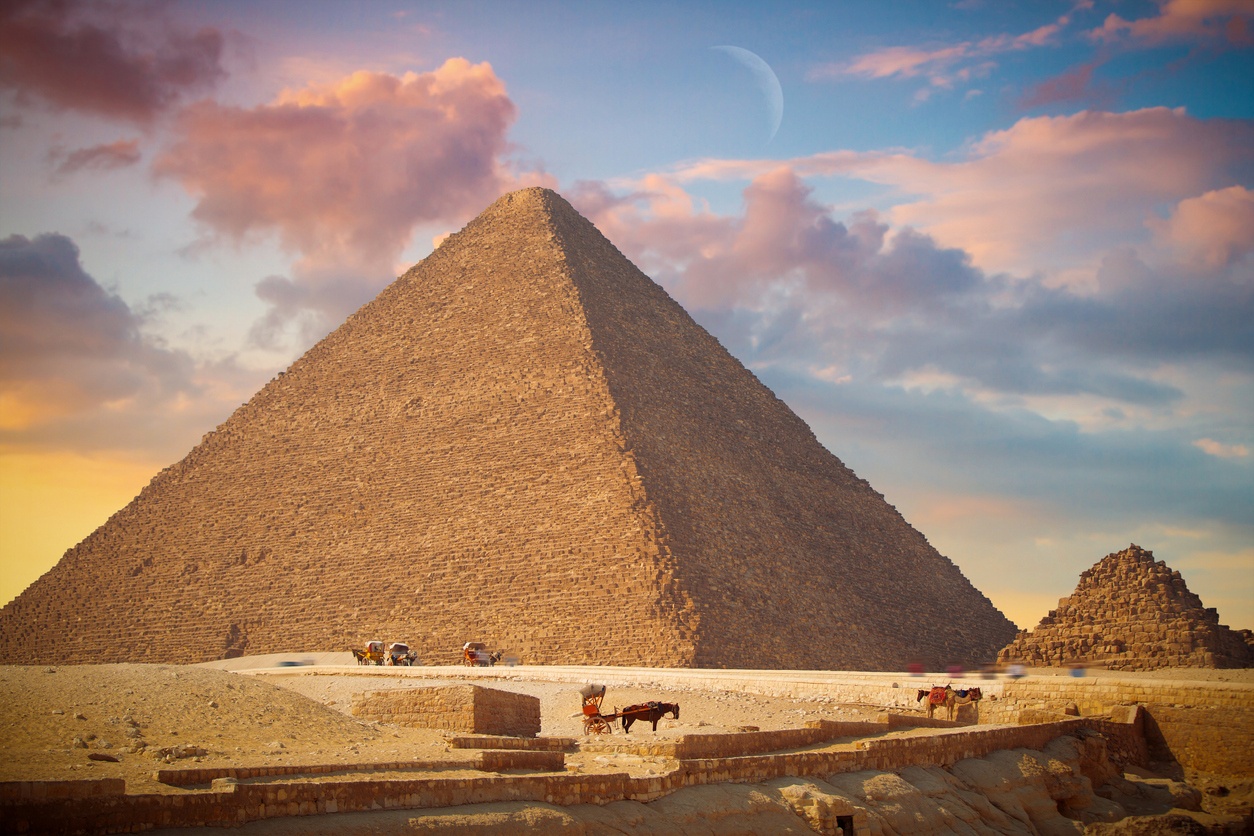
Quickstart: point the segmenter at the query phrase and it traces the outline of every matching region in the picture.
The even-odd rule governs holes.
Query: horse
[[[677,720],[679,716],[679,705],[652,701],[647,703],[628,706],[618,713],[624,733],[628,733],[632,724],[638,720],[652,722],[652,730],[656,733],[658,721],[667,713],[671,714],[672,718]]]
[[[978,703],[982,697],[981,689],[977,687],[973,687],[964,691],[955,691],[950,687],[950,695],[947,705],[949,712],[949,719],[953,720],[956,707],[972,703]],[[978,717],[978,704],[975,709]]]
[[[930,689],[917,689],[916,702],[927,699],[927,708],[928,718],[932,719],[935,708],[940,705],[946,706],[948,719],[952,721],[954,717],[956,706],[977,702],[983,697],[980,688],[974,688],[964,691],[955,691],[948,683],[945,687],[935,686]]]
[[[351,651],[358,665],[367,665],[370,663],[365,652],[355,648]]]

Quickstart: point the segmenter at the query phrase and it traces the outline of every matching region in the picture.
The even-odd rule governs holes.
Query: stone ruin
[[[1014,634],[1014,625],[870,485],[822,446],[805,423],[555,192],[529,188],[504,196],[291,365],[0,612],[0,662],[13,663],[201,661],[250,654],[350,649],[369,639],[407,642],[428,664],[455,663],[465,640],[484,641],[527,664],[600,664],[719,668],[874,669],[987,663]]]
[[[538,697],[468,684],[445,685],[365,692],[353,696],[350,712],[353,716],[367,720],[404,726],[439,729],[476,734],[499,735],[527,738],[537,737],[541,730],[541,705]]]
[[[1021,662],[1035,666],[1101,665],[1112,670],[1149,670],[1174,667],[1239,668],[1254,665],[1247,631],[1239,632],[1219,623],[1216,609],[1203,607],[1200,598],[1189,590],[1180,572],[1171,570],[1163,561],[1155,561],[1153,553],[1132,543],[1126,550],[1111,554],[1083,573],[1073,595],[1063,599],[1033,630],[1020,632],[1014,641],[1001,650],[997,659],[1005,663]]]

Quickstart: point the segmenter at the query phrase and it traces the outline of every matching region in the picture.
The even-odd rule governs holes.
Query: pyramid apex
[[[560,217],[559,223],[574,221],[579,226],[593,226],[557,192],[547,187],[532,186],[509,192],[502,195],[470,222],[467,228],[475,227],[485,223],[496,226],[503,222],[508,227],[519,223],[528,224],[538,222],[551,228]]]
[[[484,215],[493,214],[504,211],[521,211],[548,210],[555,204],[569,207],[570,205],[558,192],[546,187],[532,186],[505,193],[484,211]]]

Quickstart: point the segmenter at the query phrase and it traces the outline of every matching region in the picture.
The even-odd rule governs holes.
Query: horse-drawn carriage
[[[402,642],[394,642],[388,646],[386,658],[386,664],[394,666],[411,666],[418,663],[418,655],[415,650],[411,650],[407,644]]]
[[[466,642],[463,647],[463,663],[468,666],[494,666],[496,662],[500,660],[503,655],[501,651],[491,652],[487,650],[487,645],[482,642]]]
[[[585,734],[600,734],[612,732],[612,722],[618,718],[617,712],[607,715],[601,713],[601,707],[606,691],[606,686],[589,684],[580,689],[582,701],[582,711],[584,716],[583,729]]]
[[[612,732],[612,723],[618,719],[624,732],[629,733],[632,724],[637,721],[650,722],[655,733],[659,721],[664,715],[671,714],[676,721],[679,716],[679,705],[654,701],[629,706],[621,710],[616,709],[612,714],[603,714],[601,708],[607,686],[590,684],[583,687],[580,691],[583,703],[584,727],[584,734],[599,734]]]
[[[358,665],[383,665],[385,658],[385,645],[383,641],[377,640],[367,641],[364,649],[353,649],[352,653]]]

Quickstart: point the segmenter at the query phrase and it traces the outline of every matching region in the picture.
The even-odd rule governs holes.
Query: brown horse
[[[656,732],[658,721],[668,712],[676,721],[679,716],[679,705],[652,701],[647,703],[629,706],[618,712],[618,716],[621,721],[624,733],[629,732],[631,726],[636,720],[652,722],[652,731]]]
[[[947,684],[945,687],[935,686],[930,689],[917,689],[916,702],[927,699],[927,712],[930,720],[933,716],[934,711],[937,706],[942,705],[946,706],[948,719],[952,721],[954,718],[956,706],[977,702],[983,697],[980,688],[972,688],[960,693]]]

